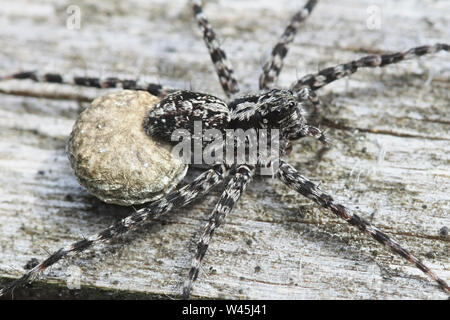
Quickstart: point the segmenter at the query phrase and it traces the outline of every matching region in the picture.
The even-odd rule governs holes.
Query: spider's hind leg
[[[151,83],[128,79],[120,79],[116,77],[99,78],[95,77],[75,77],[69,78],[57,73],[41,73],[37,71],[29,71],[25,72],[20,72],[5,76],[0,77],[0,81],[15,79],[22,80],[30,80],[41,83],[56,83],[98,88],[115,88],[146,91],[155,96],[163,97],[174,90],[156,83]]]
[[[21,286],[34,279],[44,270],[56,263],[70,254],[76,254],[84,251],[96,244],[110,240],[140,226],[146,222],[161,216],[174,208],[183,207],[192,202],[199,197],[203,196],[220,183],[227,177],[229,167],[222,165],[217,165],[198,176],[194,181],[156,201],[150,203],[100,232],[96,234],[62,248],[52,254],[45,260],[26,273],[20,278],[8,284],[4,287],[0,289],[0,298],[15,288]]]
[[[324,192],[310,180],[303,176],[293,167],[280,159],[279,169],[277,173],[277,177],[290,188],[294,190],[313,201],[322,207],[329,210],[333,213],[361,231],[369,235],[381,244],[389,248],[391,251],[407,260],[413,264],[430,278],[437,282],[441,289],[447,293],[450,293],[450,288],[446,282],[435,274],[417,258],[405,249],[396,241],[357,215],[350,212],[347,208],[340,204],[336,203],[331,195]]]

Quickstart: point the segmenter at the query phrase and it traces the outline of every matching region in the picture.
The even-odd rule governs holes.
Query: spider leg
[[[324,69],[315,74],[309,74],[294,82],[291,86],[291,90],[295,92],[299,91],[305,85],[309,86],[312,90],[316,90],[334,81],[354,73],[360,68],[368,67],[370,68],[381,67],[424,55],[438,52],[442,50],[446,51],[450,51],[450,44],[439,44],[441,43],[430,46],[422,46],[413,48],[403,52],[399,52],[391,54],[379,55],[370,55],[347,63]]]
[[[4,80],[17,79],[23,80],[26,79],[32,80],[36,82],[53,83],[76,85],[80,86],[100,88],[116,88],[146,91],[155,96],[163,97],[169,93],[176,90],[154,83],[145,83],[137,80],[125,79],[121,79],[114,77],[101,78],[91,77],[78,77],[68,78],[56,73],[46,73],[42,74],[36,71],[28,71],[26,72],[22,72],[16,73],[2,77],[0,77],[0,81]]]
[[[323,132],[319,128],[306,124],[302,122],[290,129],[290,132],[287,133],[287,140],[296,140],[305,137],[309,136],[314,138],[318,140],[324,144],[324,145],[328,145],[328,140]],[[301,102],[308,102],[312,104],[314,109],[310,117],[315,120],[318,117],[320,117],[321,104],[319,99],[314,91],[307,86],[305,86],[294,95],[297,101]],[[320,123],[320,120],[315,122]]]
[[[328,142],[329,142],[323,131],[322,132],[319,128],[312,126],[304,124],[300,126],[295,128],[291,132],[287,134],[287,138],[290,140],[296,140],[308,136],[318,140],[326,146],[328,146]]]
[[[37,277],[39,273],[57,262],[66,256],[71,253],[79,253],[89,248],[94,244],[106,241],[116,237],[149,221],[158,217],[176,207],[181,207],[187,205],[200,196],[204,195],[215,186],[222,182],[228,173],[228,168],[224,165],[217,165],[197,177],[194,181],[179,189],[170,193],[165,197],[157,201],[151,203],[123,219],[113,224],[99,233],[62,248],[52,254],[45,260],[26,273],[20,278],[0,289],[0,297],[17,287],[22,285],[32,280]]]
[[[233,74],[233,70],[227,58],[225,53],[221,47],[216,35],[209,22],[204,15],[201,4],[201,0],[190,0],[194,16],[203,35],[204,40],[209,52],[221,85],[226,95],[230,97],[239,91],[238,83]]]
[[[305,85],[298,88],[298,89],[294,94],[294,95],[299,102],[306,101],[312,104],[313,108],[312,117],[320,116],[322,107],[320,100],[317,95],[309,86]]]
[[[324,208],[329,210],[339,217],[345,220],[351,225],[356,227],[361,231],[369,235],[381,244],[386,246],[393,252],[401,256],[415,265],[419,269],[432,279],[437,282],[444,292],[450,293],[450,288],[444,280],[436,276],[431,270],[394,240],[360,217],[352,213],[342,205],[335,202],[333,198],[328,194],[319,189],[316,185],[305,177],[299,174],[295,168],[280,159],[279,169],[277,173],[278,178],[289,187],[315,202]]]
[[[205,225],[203,233],[197,245],[197,251],[191,265],[188,277],[184,285],[183,292],[183,298],[188,299],[194,282],[197,278],[200,270],[200,266],[209,245],[209,243],[215,229],[221,225],[226,216],[233,208],[253,176],[255,168],[249,165],[240,165],[236,170],[235,174],[223,192],[212,213],[207,224]]]
[[[309,0],[303,8],[294,14],[279,40],[277,44],[273,48],[270,57],[263,67],[263,72],[259,79],[259,86],[260,90],[268,90],[276,81],[283,66],[283,60],[287,54],[289,44],[293,41],[298,29],[308,17],[311,13],[318,1],[316,0]]]

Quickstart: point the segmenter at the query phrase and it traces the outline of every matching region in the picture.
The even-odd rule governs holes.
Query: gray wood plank
[[[447,52],[376,70],[365,70],[318,91],[325,104],[325,117],[335,124],[328,128],[332,149],[317,160],[320,144],[307,139],[297,144],[287,160],[353,210],[392,236],[424,261],[441,277],[450,283],[449,236],[440,236],[440,229],[450,226],[450,185],[449,100],[450,57]],[[256,178],[234,210],[215,234],[193,293],[193,298],[270,299],[443,299],[447,296],[416,269],[324,210],[272,179]],[[37,70],[73,75],[138,77],[179,88],[196,90],[223,96],[208,56],[186,2],[182,0],[162,1],[45,1],[3,0],[0,16],[0,75],[22,70]],[[0,82],[1,92],[22,92],[22,95],[1,94],[0,102],[0,283],[20,276],[26,263],[32,258],[43,259],[51,252],[86,235],[94,234],[133,209],[103,204],[83,190],[72,175],[65,151],[65,141],[84,102],[27,97],[23,93],[77,95],[86,101],[104,93],[100,90],[17,81]],[[173,212],[142,228],[110,243],[56,265],[30,288],[16,290],[16,297],[171,298],[180,294],[199,235],[220,191],[216,190],[203,201]],[[338,1],[321,1],[298,35],[288,56],[278,85],[287,86],[300,76],[374,52],[393,51],[450,40],[449,1]],[[206,1],[205,11],[220,37],[245,92],[255,90],[262,63],[296,7],[291,1]],[[67,29],[67,7],[75,3],[81,10],[81,29]],[[381,28],[372,30],[367,27],[371,10],[381,10]],[[67,285],[79,273],[82,290],[68,291]],[[196,168],[190,172],[185,181],[201,172]]]

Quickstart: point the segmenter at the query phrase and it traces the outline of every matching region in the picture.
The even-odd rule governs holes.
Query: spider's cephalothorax
[[[203,129],[224,129],[231,128],[250,129],[280,129],[283,137],[289,139],[296,130],[300,130],[306,128],[306,123],[302,113],[300,102],[296,100],[291,91],[279,89],[273,89],[267,92],[239,97],[231,101],[228,105],[221,99],[208,94],[196,93],[188,91],[178,91],[163,98],[149,114],[144,124],[145,131],[151,136],[157,136],[169,142],[173,132],[178,129],[186,129],[193,134],[195,121],[201,121]]]
[[[305,121],[301,113],[300,104],[289,90],[273,89],[258,95],[248,95],[234,100],[229,104],[231,115],[232,127],[239,128],[249,128],[282,129],[282,135],[286,134],[289,129],[298,125],[303,125]]]
[[[144,129],[148,135],[157,137],[169,142],[174,131],[184,129],[193,134],[195,122],[201,122],[203,129],[223,129],[227,127],[230,121],[230,114],[227,104],[221,99],[211,95],[188,91],[179,91],[170,94],[161,100],[149,114],[144,123]]]
[[[307,124],[302,114],[303,105],[311,104],[316,112],[320,112],[320,103],[315,91],[332,82],[356,72],[361,68],[381,67],[440,51],[450,51],[450,45],[442,43],[415,47],[406,51],[380,55],[372,55],[322,70],[315,74],[305,75],[291,85],[290,90],[272,89],[283,66],[283,60],[298,29],[316,6],[318,0],[310,0],[293,15],[263,68],[259,81],[259,93],[235,98],[228,102],[208,94],[170,89],[157,84],[143,84],[134,80],[123,80],[116,78],[103,79],[80,77],[69,80],[58,74],[40,74],[36,72],[19,72],[0,79],[29,79],[40,82],[68,83],[101,88],[121,88],[147,91],[163,99],[148,115],[143,125],[148,135],[171,141],[172,133],[178,129],[193,133],[195,122],[201,122],[203,133],[210,129],[223,133],[228,129],[276,129],[280,131],[280,156],[290,141],[309,136],[326,143],[325,137],[319,129]],[[220,226],[251,180],[261,162],[249,163],[233,163],[223,160],[200,175],[192,182],[147,205],[98,233],[62,248],[55,252],[21,277],[0,290],[0,296],[36,277],[39,273],[70,254],[84,251],[95,244],[109,240],[122,234],[177,207],[181,207],[208,193],[213,188],[226,181],[226,186],[211,215],[198,242],[196,252],[183,291],[183,297],[188,298],[215,229]],[[274,168],[273,176],[292,189],[334,214],[414,265],[437,283],[444,292],[450,293],[448,284],[394,240],[342,205],[280,157],[276,157],[263,165]],[[232,97],[240,91],[232,68],[214,32],[204,14],[199,0],[191,0],[191,6],[209,52],[221,85],[227,97]]]
[[[228,105],[221,99],[208,94],[185,91],[180,91],[170,94],[161,100],[148,115],[144,123],[145,132],[151,136],[159,138],[167,142],[174,142],[173,133],[179,130],[186,130],[195,140],[195,123],[200,124],[202,131],[202,137],[207,136],[207,130],[212,129],[219,130],[224,142],[220,147],[226,150],[225,142],[244,145],[248,157],[248,161],[258,165],[267,166],[273,159],[256,153],[254,159],[250,155],[250,151],[252,142],[239,136],[227,139],[227,133],[234,130],[253,130],[254,135],[253,146],[257,151],[260,147],[257,137],[263,134],[267,135],[263,142],[267,142],[272,149],[276,143],[277,153],[285,155],[290,140],[294,140],[310,135],[326,143],[326,139],[322,132],[317,128],[307,125],[304,117],[301,99],[296,99],[291,91],[282,89],[272,89],[272,90],[255,94],[249,94],[232,100]],[[227,164],[231,166],[239,163],[236,153],[232,158],[223,159]],[[277,129],[276,135],[270,130]],[[207,142],[203,142],[202,146],[207,146]]]

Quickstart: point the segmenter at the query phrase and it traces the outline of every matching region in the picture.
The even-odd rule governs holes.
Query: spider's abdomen
[[[163,98],[148,115],[144,123],[144,130],[148,135],[157,137],[170,142],[173,132],[178,129],[186,129],[190,134],[194,134],[194,125],[197,121],[197,125],[201,124],[203,130],[212,129],[225,129],[230,121],[230,115],[227,104],[222,100],[214,96],[206,94],[188,91],[178,91]]]

